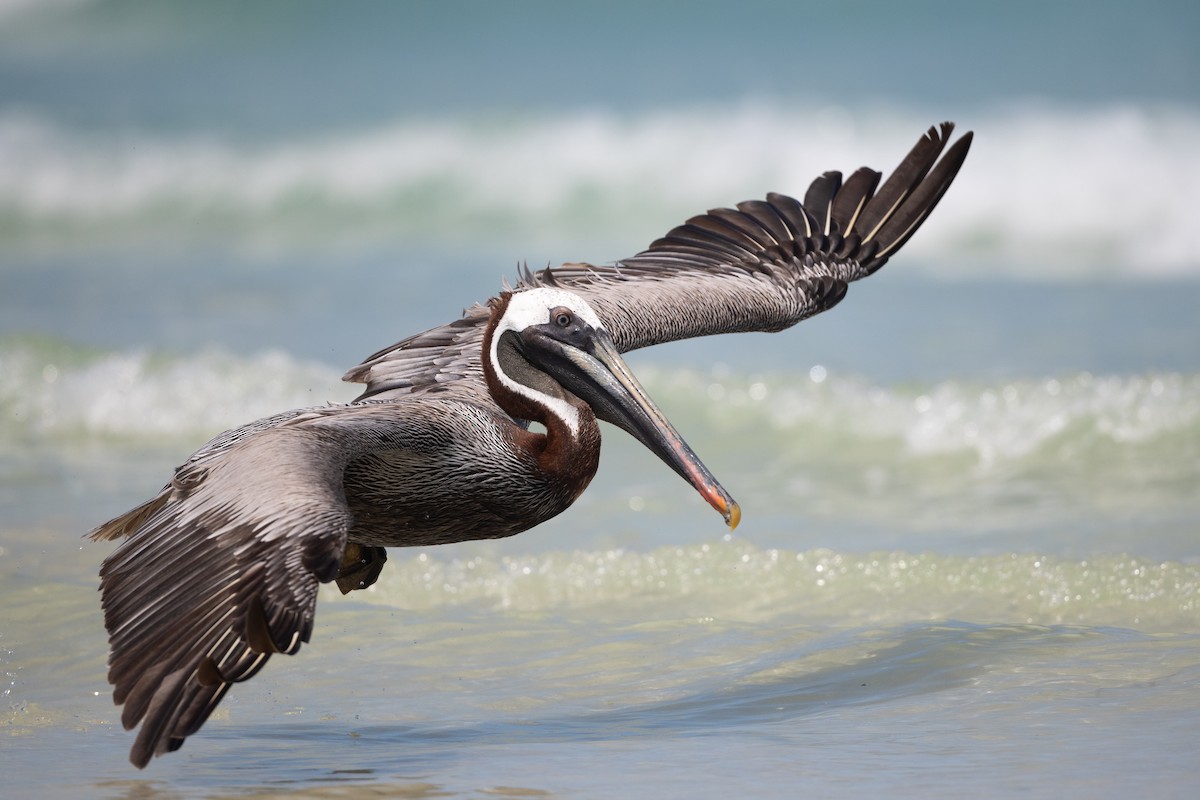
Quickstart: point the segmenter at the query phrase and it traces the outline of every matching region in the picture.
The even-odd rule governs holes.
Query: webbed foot
[[[343,594],[367,588],[376,582],[387,559],[386,549],[382,547],[361,545],[356,543],[347,543],[339,572],[336,578],[337,586]]]

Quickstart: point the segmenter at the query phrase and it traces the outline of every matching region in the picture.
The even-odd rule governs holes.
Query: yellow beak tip
[[[741,512],[740,507],[736,502],[729,505],[728,514],[726,519],[728,527],[731,531],[736,529],[741,519]]]

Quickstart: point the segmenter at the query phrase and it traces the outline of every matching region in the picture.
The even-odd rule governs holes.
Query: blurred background
[[[451,795],[525,784],[571,796],[629,796],[632,775],[655,796],[843,794],[846,786],[953,796],[1005,788],[1033,796],[1144,796],[1152,774],[1165,796],[1188,796],[1195,783],[1200,500],[1200,5],[1189,2],[707,2],[413,2],[0,0],[0,663],[7,785],[53,796],[206,796],[211,789],[334,780],[323,765],[334,752],[366,780],[419,773]],[[322,605],[315,645],[233,694],[198,742],[156,767],[160,785],[127,780],[125,735],[107,698],[95,574],[106,548],[79,542],[87,529],[149,497],[191,451],[218,431],[283,409],[355,397],[339,375],[371,353],[490,297],[519,267],[629,257],[694,213],[779,191],[799,196],[823,170],[891,169],[928,126],[949,118],[977,136],[963,171],[927,224],[879,274],[853,287],[840,307],[787,333],[685,342],[631,354],[633,369],[746,511],[737,537],[639,445],[608,429],[600,475],[572,513],[512,540],[394,555],[374,593]],[[376,727],[345,751],[359,709]],[[625,745],[629,718],[660,725]],[[692,699],[645,716],[642,699]]]

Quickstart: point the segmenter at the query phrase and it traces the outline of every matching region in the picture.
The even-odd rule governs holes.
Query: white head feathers
[[[513,380],[500,368],[497,350],[502,333],[510,330],[518,333],[531,326],[545,324],[551,322],[551,310],[558,308],[568,308],[581,320],[597,330],[605,328],[598,316],[582,297],[569,291],[548,287],[539,287],[512,294],[504,314],[498,321],[492,336],[489,357],[500,382],[514,393],[529,398],[563,420],[574,435],[578,434],[579,424],[578,413],[575,407],[561,398],[551,396]]]
[[[544,324],[550,322],[550,310],[559,307],[566,307],[576,314],[581,320],[596,329],[602,329],[604,326],[594,311],[581,296],[565,290],[547,287],[540,287],[512,294],[503,317],[499,320],[495,334],[499,334],[506,330],[520,331],[532,325]]]

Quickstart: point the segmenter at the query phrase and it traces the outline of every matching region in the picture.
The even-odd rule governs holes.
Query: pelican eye
[[[574,317],[568,309],[562,308],[552,310],[551,314],[552,320],[558,327],[565,328],[569,327],[574,321]]]

